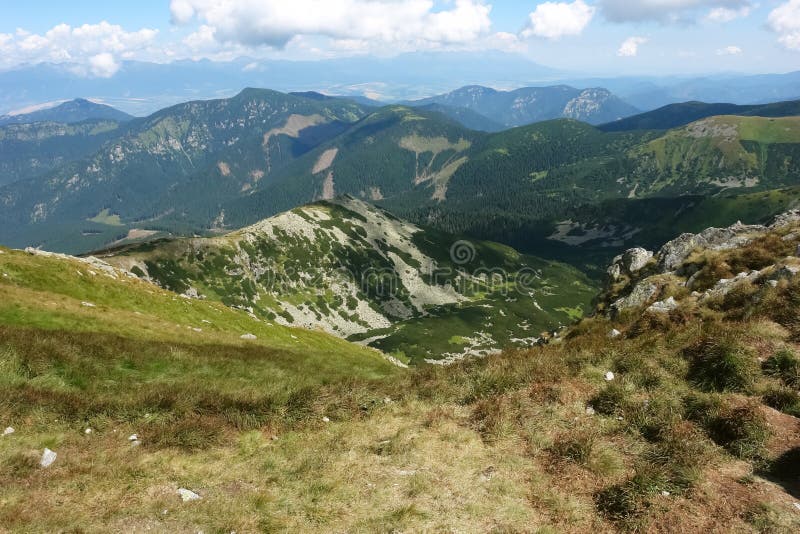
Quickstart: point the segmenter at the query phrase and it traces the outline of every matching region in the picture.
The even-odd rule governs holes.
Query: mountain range
[[[471,126],[455,113],[449,113],[448,109],[467,109],[484,117],[491,122],[482,127],[470,117],[466,117],[473,124],[472,129],[494,131],[560,118],[569,118],[592,124],[601,124],[636,114],[638,110],[601,88],[579,90],[569,86],[531,87],[508,91],[500,91],[480,86],[468,86],[449,93],[405,103],[413,107],[442,106],[436,111],[440,111],[468,127]]]
[[[799,98],[800,73],[757,75],[735,74],[697,77],[677,76],[621,76],[613,78],[588,77],[535,63],[519,54],[486,51],[482,52],[415,52],[387,58],[365,56],[314,61],[283,61],[242,58],[226,62],[207,61],[178,61],[163,64],[132,61],[122,61],[120,70],[111,78],[88,78],[77,74],[76,66],[67,63],[24,65],[0,73],[0,113],[42,103],[69,99],[79,94],[96,98],[134,115],[143,116],[168,106],[189,100],[231,97],[243,87],[269,87],[281,91],[316,91],[328,94],[366,97],[388,103],[420,99],[448,92],[467,85],[488,85],[505,90],[523,87],[565,85],[581,88],[603,87],[635,108],[647,111],[670,104],[694,100],[708,102],[728,102],[736,104],[758,104]]]
[[[168,108],[146,118],[133,120],[118,128],[97,152],[1,188],[0,241],[17,246],[38,245],[68,251],[88,251],[141,231],[192,234],[235,229],[309,202],[347,194],[379,204],[411,222],[447,232],[507,243],[526,253],[572,261],[575,255],[599,265],[620,248],[645,235],[653,246],[670,230],[678,211],[701,227],[706,220],[687,216],[709,204],[752,205],[757,192],[774,192],[752,215],[765,218],[794,201],[797,172],[798,119],[793,117],[714,116],[666,130],[603,131],[572,119],[548,121],[495,133],[472,131],[437,111],[401,106],[375,108],[344,99],[249,89],[230,99],[192,102]],[[797,106],[790,103],[773,106],[774,115],[792,114]],[[652,114],[630,119],[632,125],[653,123]],[[718,221],[727,224],[736,221],[735,209],[718,209],[732,219]]]

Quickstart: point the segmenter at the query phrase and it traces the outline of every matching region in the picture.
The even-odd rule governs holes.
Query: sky
[[[41,62],[68,63],[75,73],[87,77],[113,77],[125,60],[167,62],[183,59],[207,59],[225,61],[240,57],[310,60],[357,55],[389,56],[405,52],[437,50],[499,50],[521,54],[540,64],[590,75],[708,74],[725,72],[762,73],[800,70],[800,0],[556,0],[547,2],[508,0],[140,0],[134,2],[35,0],[0,0],[0,69]]]

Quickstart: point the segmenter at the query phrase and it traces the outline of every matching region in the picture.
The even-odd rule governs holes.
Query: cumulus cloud
[[[789,0],[771,11],[768,17],[768,24],[771,29],[779,35],[779,42],[789,49],[800,50],[800,0]]]
[[[129,58],[139,51],[145,50],[153,44],[158,34],[157,30],[145,28],[137,31],[129,32],[118,26],[104,21],[98,24],[86,24],[76,27],[65,24],[55,26],[43,34],[36,34],[20,29],[13,35],[9,34],[0,35],[0,65],[6,66],[26,62],[36,63],[45,62],[70,62],[75,72],[81,75],[103,77],[113,76],[120,68],[119,58]]]
[[[176,24],[187,24],[193,21],[201,22],[219,43],[235,43],[247,46],[265,46],[281,49],[298,36],[321,36],[342,41],[377,41],[390,44],[394,43],[445,44],[470,42],[489,32],[491,24],[489,16],[491,7],[478,0],[455,0],[447,9],[435,11],[433,0],[294,0],[288,3],[284,0],[172,0],[170,4],[172,19]]]
[[[731,55],[739,55],[743,53],[743,51],[740,47],[736,46],[728,46],[717,50],[716,54],[722,56]]]
[[[722,17],[729,15],[733,12],[737,13],[751,6],[750,0],[638,0],[634,2],[627,0],[600,0],[599,5],[604,17],[613,22],[632,22],[655,21],[664,23],[695,22],[701,17],[703,12],[707,12],[707,18],[714,10],[722,9],[727,11],[718,11],[715,16]]]
[[[741,18],[745,18],[749,16],[752,10],[752,6],[746,5],[737,9],[733,9],[725,7],[718,7],[711,9],[705,18],[707,21],[715,23],[726,23]]]
[[[637,36],[632,36],[625,40],[621,45],[616,54],[621,57],[634,57],[638,55],[638,50],[640,46],[648,42],[648,38]]]
[[[581,34],[593,18],[596,10],[593,6],[589,6],[582,0],[576,0],[572,3],[560,2],[546,2],[538,5],[534,11],[529,15],[530,20],[527,28],[521,33],[524,38],[535,36],[550,39],[558,39],[565,36],[573,36]]]
[[[92,56],[88,59],[90,71],[94,76],[104,78],[112,77],[120,68],[120,64],[115,59],[113,55],[109,53],[102,53]]]

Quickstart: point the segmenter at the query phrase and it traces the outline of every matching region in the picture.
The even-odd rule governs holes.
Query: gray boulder
[[[635,273],[642,269],[650,260],[653,256],[653,252],[652,252],[640,247],[627,250],[622,256],[622,264],[624,269],[629,273]]]
[[[638,283],[629,295],[619,299],[612,304],[612,311],[617,313],[625,309],[641,307],[657,294],[659,288],[652,283],[645,280]]]
[[[648,311],[654,313],[668,313],[672,311],[678,307],[678,303],[675,301],[674,297],[669,297],[668,299],[655,303],[648,307]]]

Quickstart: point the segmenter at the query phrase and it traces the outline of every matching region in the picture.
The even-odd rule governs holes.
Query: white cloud
[[[739,55],[743,53],[743,51],[740,47],[736,46],[727,46],[716,51],[716,54],[721,56],[732,55]]]
[[[19,28],[14,35],[4,33],[0,38],[0,66],[7,66],[27,62],[35,63],[46,62],[68,62],[72,64],[73,71],[83,76],[111,77],[121,68],[117,58],[127,58],[152,46],[158,34],[157,30],[147,29],[129,32],[118,26],[104,21],[98,24],[87,24],[77,27],[61,24],[55,26],[43,34],[34,34]]]
[[[768,24],[771,29],[779,35],[779,42],[789,49],[800,50],[800,0],[789,0],[771,11],[768,17]]]
[[[688,23],[695,22],[702,16],[700,12],[722,8],[729,11],[737,11],[751,7],[751,0],[601,0],[597,2],[605,18],[613,22],[631,22],[654,21],[665,23]],[[724,14],[719,12],[718,17]]]
[[[213,37],[219,43],[233,43],[249,46],[265,46],[282,49],[296,36],[322,36],[337,40],[376,41],[385,44],[402,43],[415,43],[419,46],[470,42],[489,32],[491,24],[489,16],[491,8],[480,0],[455,0],[446,9],[435,11],[433,0],[293,0],[289,3],[285,0],[171,0],[170,7],[173,21],[179,24],[187,24],[196,20],[213,30]]]
[[[596,11],[594,7],[588,5],[582,0],[576,0],[572,3],[560,2],[547,2],[537,5],[536,9],[529,15],[530,19],[528,27],[522,32],[522,36],[527,38],[533,36],[542,37],[550,39],[558,39],[565,36],[573,36],[581,34],[592,19]]]
[[[705,18],[707,21],[715,23],[725,23],[730,22],[739,18],[746,18],[752,13],[752,6],[746,5],[736,9],[724,7],[718,7],[711,9]]]
[[[637,36],[632,36],[625,40],[621,45],[616,54],[621,57],[634,57],[638,55],[638,50],[640,46],[648,42],[648,38]]]
[[[107,78],[112,77],[119,69],[121,65],[117,62],[112,54],[108,53],[102,53],[90,57],[88,61],[89,61],[90,72],[96,77]]]

